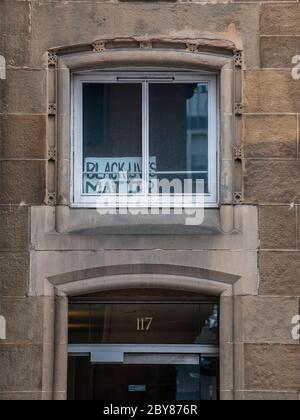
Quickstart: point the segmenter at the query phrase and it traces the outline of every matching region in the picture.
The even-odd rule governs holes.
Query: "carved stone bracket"
[[[244,105],[241,103],[235,103],[234,107],[234,111],[235,115],[242,115],[244,111]]]
[[[104,52],[106,49],[106,43],[105,41],[97,40],[99,41],[95,41],[92,45],[93,52]]]
[[[49,147],[48,150],[48,160],[53,161],[57,160],[56,159],[57,154],[56,152],[56,148],[52,146],[53,147]]]
[[[187,43],[186,46],[186,50],[189,52],[193,53],[197,53],[198,51],[199,45],[195,43]]]
[[[57,201],[56,198],[56,193],[54,192],[48,192],[46,201],[46,205],[51,206],[56,206]]]
[[[239,161],[243,159],[243,149],[242,145],[235,145],[233,148],[233,156],[234,160],[239,160]]]
[[[55,50],[51,50],[49,51],[48,52],[48,65],[49,67],[54,66],[58,65],[57,64],[58,56],[57,57],[57,52]]]
[[[148,40],[144,41],[140,41],[140,43],[139,44],[141,49],[151,49],[153,48],[153,44],[152,41]]]
[[[243,52],[240,50],[235,50],[234,55],[234,63],[236,67],[243,67]]]
[[[234,204],[241,204],[243,199],[243,195],[241,191],[237,191],[239,192],[234,192],[233,199]]]
[[[57,107],[55,103],[50,103],[48,106],[48,115],[51,116],[55,116],[57,112]]]

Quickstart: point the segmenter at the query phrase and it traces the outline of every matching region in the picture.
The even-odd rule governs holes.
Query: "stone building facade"
[[[0,0],[0,55],[6,59],[6,78],[0,81],[0,313],[6,319],[7,329],[6,340],[0,340],[0,399],[66,399],[68,383],[68,304],[74,297],[98,294],[100,300],[132,301],[148,299],[156,293],[159,301],[167,300],[168,293],[187,302],[195,301],[195,296],[214,296],[220,304],[219,373],[217,398],[238,400],[259,399],[300,400],[300,345],[292,336],[292,319],[299,314],[300,284],[300,262],[298,221],[300,168],[299,147],[300,80],[292,76],[292,59],[299,54],[300,10],[299,1],[213,1],[102,1]],[[91,71],[111,73],[133,69],[137,70],[199,71],[216,75],[218,90],[218,205],[205,209],[203,224],[187,227],[181,215],[99,215],[92,206],[73,205],[74,164],[73,122],[74,116],[73,93],[74,75]]]

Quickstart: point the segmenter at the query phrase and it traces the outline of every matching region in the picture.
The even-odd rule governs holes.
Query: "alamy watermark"
[[[6,320],[4,316],[0,316],[0,340],[6,340]]]
[[[297,55],[292,58],[292,66],[293,64],[292,73],[292,78],[295,80],[300,80],[300,55]]]
[[[293,317],[292,322],[293,327],[292,330],[292,338],[297,341],[299,341],[300,339],[300,315],[297,315]]]
[[[1,80],[5,80],[6,78],[6,60],[4,56],[0,55],[0,78]]]
[[[141,215],[145,216],[164,215],[182,215],[185,219],[185,224],[189,226],[198,226],[202,224],[204,220],[205,196],[205,187],[203,178],[199,180],[185,179],[161,179],[151,180],[152,186],[152,192],[148,194],[143,193],[147,188],[147,183],[140,178],[129,178],[127,172],[119,172],[117,182],[113,179],[104,179],[99,181],[98,190],[105,193],[98,196],[96,200],[96,207],[99,215],[129,215],[136,216]]]

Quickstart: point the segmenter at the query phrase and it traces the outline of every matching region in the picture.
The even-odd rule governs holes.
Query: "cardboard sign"
[[[89,158],[86,158],[84,164],[83,190],[84,194],[131,194],[140,193],[142,186],[142,158],[136,157],[112,158],[104,158],[93,157]],[[156,157],[150,157],[149,168],[150,180],[156,179]],[[154,181],[153,186],[154,187],[156,183]]]

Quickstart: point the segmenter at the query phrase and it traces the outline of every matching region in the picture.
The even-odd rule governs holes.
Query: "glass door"
[[[183,354],[149,354],[125,353],[123,363],[92,362],[93,357],[76,356],[69,356],[69,375],[74,378],[68,382],[73,384],[73,387],[69,387],[69,399],[80,399],[116,401],[120,400],[129,401],[191,401],[218,400],[218,367],[219,361],[217,355]],[[82,380],[87,383],[83,386]]]
[[[77,399],[102,400],[130,400],[134,401],[157,400],[177,401],[182,400],[214,400],[218,398],[219,330],[219,304],[210,298],[200,302],[127,302],[98,302],[85,300],[69,304],[69,341],[68,398],[72,400]]]

